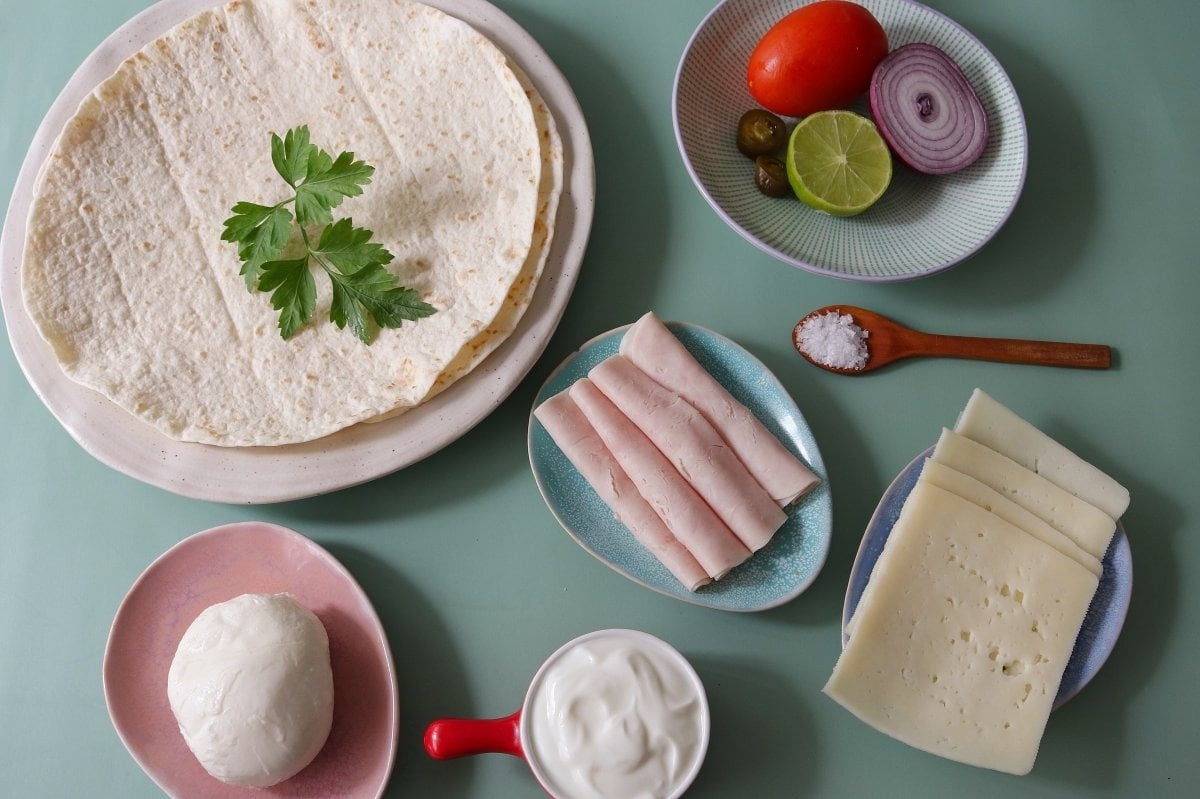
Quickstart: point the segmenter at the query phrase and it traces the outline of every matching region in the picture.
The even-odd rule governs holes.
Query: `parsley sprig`
[[[292,196],[272,206],[240,201],[231,208],[234,215],[225,221],[221,240],[237,243],[242,275],[249,291],[271,292],[271,306],[279,312],[278,328],[285,340],[311,321],[316,306],[316,284],[311,266],[319,266],[332,282],[331,320],[340,330],[349,325],[353,333],[367,345],[373,338],[372,320],[379,327],[392,328],[436,313],[413,289],[402,287],[396,277],[384,268],[394,256],[379,243],[371,241],[373,231],[355,226],[351,218],[333,220],[332,212],[345,198],[359,196],[375,171],[373,167],[355,158],[352,152],[343,152],[335,158],[312,143],[307,125],[289,130],[283,138],[271,134],[271,157],[275,169],[293,191]],[[281,257],[297,230],[304,250],[297,258]]]

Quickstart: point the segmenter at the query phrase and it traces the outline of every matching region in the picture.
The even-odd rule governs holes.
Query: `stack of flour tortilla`
[[[469,372],[512,333],[533,295],[549,249],[563,178],[562,147],[550,112],[530,82],[503,52],[470,26],[431,7],[402,0],[242,0],[196,15],[143,48],[87,97],[61,134],[37,179],[21,276],[26,309],[71,379],[96,390],[174,439],[228,446],[281,445],[316,439],[362,421],[382,419],[419,405]],[[365,227],[396,257],[388,268],[437,309],[433,316],[379,333],[370,347],[327,322],[331,289],[320,275],[315,321],[287,341],[280,337],[268,294],[246,291],[235,245],[221,241],[222,224],[238,200],[273,205],[290,191],[271,166],[270,136],[307,124],[314,143],[332,154],[347,150],[377,169],[363,196],[347,199],[335,213]]]
[[[709,372],[653,313],[646,314],[624,333],[617,353],[605,359],[567,389],[545,400],[534,413],[556,444],[632,535],[692,592],[720,578],[768,544],[787,517],[784,509],[817,485],[820,480]]]

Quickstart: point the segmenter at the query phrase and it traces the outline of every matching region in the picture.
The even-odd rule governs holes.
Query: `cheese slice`
[[[918,482],[904,505],[872,578],[873,589],[858,608],[856,628],[823,691],[870,726],[919,749],[968,764],[1023,775],[1032,768],[1062,676],[1098,581],[1084,566],[976,504],[932,484]]]
[[[623,356],[616,354],[602,361],[589,372],[589,379],[652,441],[718,516],[753,553],[765,546],[786,520],[786,514],[751,474],[709,422],[692,406],[675,393],[665,389]]]
[[[567,392],[561,392],[544,401],[534,410],[534,416],[544,427],[566,457],[613,512],[616,519],[627,528],[638,542],[672,573],[674,577],[690,591],[695,591],[713,580],[696,559],[670,531],[642,496],[585,416]]]
[[[1098,577],[1102,575],[1103,567],[1100,560],[1080,547],[1075,542],[1017,503],[1012,501],[976,479],[935,461],[926,460],[919,479],[947,490],[988,510],[1075,560]]]
[[[1115,531],[1116,521],[1104,512],[1009,458],[986,446],[944,428],[933,453],[932,459],[974,478],[1015,501],[1065,535],[1097,559],[1102,559]]]
[[[744,404],[739,401],[706,369],[653,313],[647,313],[627,330],[619,344],[619,352],[663,386],[678,394],[699,410],[720,434],[755,478],[780,505],[786,507],[820,483],[819,478],[780,442]]]
[[[928,483],[955,494],[991,512],[1079,563],[1099,578],[1104,571],[1101,561],[1082,549],[1069,538],[1020,505],[1008,499],[993,489],[973,478],[928,458],[923,465],[917,484]],[[874,569],[853,614],[846,622],[844,629],[847,636],[853,636],[859,607],[870,601],[874,574]],[[876,562],[876,568],[891,542],[890,536]]]
[[[750,556],[750,551],[716,515],[657,448],[587,377],[578,380],[570,387],[569,394],[642,496],[671,532],[693,555],[711,577],[719,579]]]
[[[1114,479],[979,389],[975,389],[956,424],[955,432],[991,448],[1044,477],[1070,493],[1097,507],[1116,520],[1127,510],[1130,499],[1129,491]]]

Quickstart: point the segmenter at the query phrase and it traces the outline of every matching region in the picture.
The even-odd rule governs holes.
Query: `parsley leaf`
[[[306,125],[287,131],[283,139],[273,133],[271,137],[271,153],[273,165],[282,178],[293,188],[305,177],[311,156],[316,149],[310,142],[310,134]]]
[[[311,267],[320,266],[332,283],[331,321],[342,330],[347,326],[363,342],[369,344],[373,336],[372,320],[377,326],[394,328],[406,321],[415,321],[437,312],[417,291],[400,285],[396,277],[385,269],[394,256],[379,243],[371,241],[373,231],[355,226],[350,218],[333,221],[331,212],[348,197],[360,196],[374,173],[374,168],[345,151],[335,158],[312,143],[306,125],[289,130],[283,137],[271,135],[271,160],[278,174],[293,190],[292,197],[272,206],[240,201],[231,208],[234,215],[225,221],[221,239],[237,245],[248,290],[270,292],[272,307],[279,312],[279,330],[285,340],[313,319],[316,302],[316,284]],[[304,244],[304,253],[298,258],[282,258],[295,227]],[[315,250],[311,243],[314,232],[318,240]]]
[[[331,319],[340,329],[348,325],[359,339],[365,342],[370,341],[370,331],[364,311],[384,327],[399,327],[403,321],[413,321],[434,313],[433,307],[423,301],[416,291],[399,286],[395,277],[378,264],[372,264],[348,274],[327,270],[333,284],[333,296],[330,312]]]
[[[314,148],[309,160],[307,171],[302,182],[296,186],[296,216],[300,225],[323,224],[331,221],[331,212],[347,197],[360,196],[363,191],[362,186],[369,183],[374,172],[374,168],[355,158],[351,152],[342,152],[335,161],[324,151]]]
[[[321,233],[315,253],[335,266],[342,274],[350,274],[372,264],[385,265],[393,261],[393,255],[379,244],[371,241],[372,231],[362,228],[355,228],[351,218],[345,218],[328,225]]]
[[[225,221],[221,240],[239,243],[239,256],[243,263],[241,273],[245,278],[248,288],[252,288],[258,279],[263,264],[279,257],[290,236],[292,215],[283,205],[266,206],[240,201],[231,209],[235,215]]]
[[[331,221],[331,213],[345,198],[362,195],[362,185],[369,184],[375,168],[362,161],[356,160],[352,152],[343,152],[336,158],[311,143],[307,125],[287,131],[283,139],[272,133],[271,144],[272,162],[280,176],[295,190],[296,220],[302,226],[327,223]]]
[[[309,256],[296,259],[271,261],[264,264],[259,282],[259,290],[272,292],[272,307],[281,312],[278,325],[283,338],[288,339],[301,327],[310,321],[315,310],[316,294],[316,284],[309,267]]]
[[[434,313],[435,309],[420,299],[418,292],[399,286],[397,278],[382,267],[393,260],[392,254],[381,246],[370,241],[372,234],[370,230],[354,227],[351,219],[346,217],[324,228],[313,256],[324,267],[332,282],[333,290],[330,318],[340,329],[349,326],[359,340],[370,341],[370,330],[367,320],[367,313],[382,327],[398,327],[405,321],[414,321]]]

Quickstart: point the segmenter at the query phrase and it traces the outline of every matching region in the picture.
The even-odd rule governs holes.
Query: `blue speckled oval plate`
[[[1078,693],[1097,673],[1112,651],[1122,629],[1130,603],[1133,577],[1131,548],[1124,528],[1118,520],[1115,534],[1102,562],[1102,575],[1066,668],[1054,705],[1056,709]],[[869,581],[871,572],[890,534],[904,503],[918,479],[924,462],[934,452],[931,446],[905,467],[885,491],[866,529],[852,568],[842,616],[842,641],[844,647],[848,639],[845,630]]]
[[[640,585],[686,602],[723,610],[749,612],[775,607],[796,597],[813,582],[827,558],[832,527],[832,503],[824,464],[807,422],[786,390],[763,364],[734,342],[712,331],[685,323],[671,322],[666,324],[702,365],[823,480],[788,511],[788,519],[769,544],[724,578],[695,592],[688,591],[654,558],[632,536],[558,448],[541,424],[531,414],[528,433],[529,456],[535,480],[550,510],[574,540],[608,566]],[[627,325],[595,337],[569,358],[550,376],[537,395],[534,407],[586,375],[593,366],[617,352]]]

